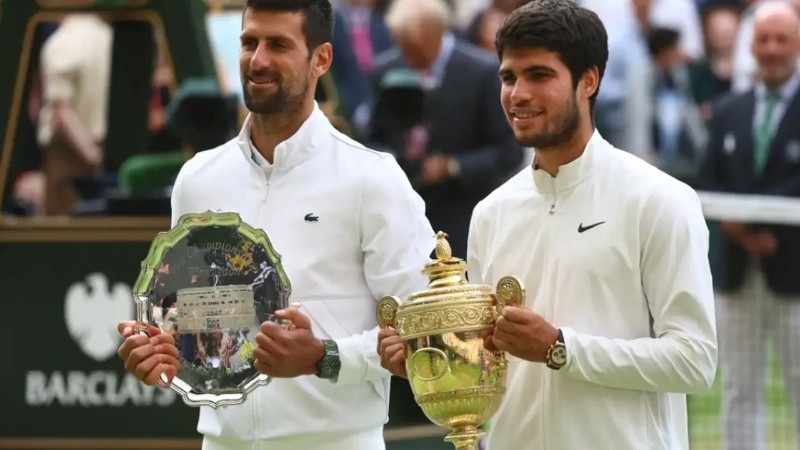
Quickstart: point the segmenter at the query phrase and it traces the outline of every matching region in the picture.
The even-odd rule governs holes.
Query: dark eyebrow
[[[501,78],[505,78],[506,76],[513,75],[513,71],[510,69],[507,68],[499,70],[498,75]]]
[[[280,35],[277,35],[273,36],[269,36],[265,38],[268,42],[275,43],[293,44],[293,42],[291,38],[284,36]]]
[[[556,71],[550,67],[545,65],[531,65],[526,67],[522,71],[523,73],[530,74],[536,72],[544,72],[548,74],[555,74]],[[507,68],[499,70],[498,74],[501,79],[514,74],[513,70]]]
[[[287,36],[279,34],[274,35],[264,36],[262,38],[268,42],[272,44],[280,43],[288,45],[293,45],[294,43],[291,38]],[[240,35],[240,41],[243,42],[247,40],[258,40],[259,36],[254,33],[250,32],[246,30],[243,30]]]
[[[529,74],[535,72],[545,72],[549,74],[555,74],[556,72],[555,70],[548,66],[544,65],[531,65],[523,69],[523,72]]]

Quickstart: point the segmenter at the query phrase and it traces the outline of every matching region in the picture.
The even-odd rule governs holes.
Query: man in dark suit
[[[800,227],[722,221],[720,225],[723,237],[720,250],[720,272],[714,275],[720,292],[719,309],[720,359],[723,382],[723,449],[764,449],[764,383],[767,366],[765,342],[773,337],[780,357],[789,397],[795,411],[800,411],[800,257]],[[765,3],[756,11],[752,52],[757,62],[760,80],[751,91],[722,98],[711,122],[709,148],[698,180],[702,189],[744,194],[755,194],[800,197],[800,73],[796,70],[800,51],[800,16],[788,3]]]
[[[393,153],[426,203],[428,217],[435,229],[448,232],[455,256],[466,257],[466,242],[471,213],[476,204],[504,181],[522,162],[524,151],[516,142],[498,101],[500,90],[497,58],[469,44],[458,41],[448,27],[450,11],[444,0],[396,0],[387,12],[386,21],[398,48],[381,55],[376,63],[374,82],[375,102],[368,141],[373,147]]]
[[[345,0],[336,5],[334,10],[335,16],[333,38],[332,44],[335,49],[331,69],[339,94],[341,105],[341,112],[358,133],[365,124],[369,113],[370,79],[374,65],[374,57],[392,47],[391,37],[381,14],[375,11],[375,0]],[[363,107],[366,115],[360,113]]]

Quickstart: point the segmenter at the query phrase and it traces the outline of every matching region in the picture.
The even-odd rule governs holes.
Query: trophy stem
[[[456,450],[479,450],[478,444],[480,440],[486,433],[479,429],[475,426],[469,425],[464,427],[455,429],[443,439],[447,442],[451,442],[455,446]]]

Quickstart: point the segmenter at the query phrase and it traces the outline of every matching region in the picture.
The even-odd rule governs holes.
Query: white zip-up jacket
[[[541,364],[510,357],[507,389],[499,411],[492,420],[489,442],[489,450],[604,450],[674,450],[689,449],[685,393],[702,392],[711,386],[716,371],[717,353],[714,301],[708,258],[708,232],[695,191],[634,156],[613,147],[595,132],[581,157],[562,167],[554,178],[542,170],[525,169],[477,205],[471,224],[468,257],[470,281],[494,286],[503,275],[519,276],[527,288],[526,306],[563,331],[568,363],[557,372]]]
[[[197,430],[205,435],[203,449],[325,450],[384,449],[382,430],[388,415],[389,373],[381,367],[377,349],[376,302],[385,295],[404,296],[426,288],[427,280],[421,272],[435,244],[434,233],[424,214],[424,205],[391,155],[370,150],[337,132],[317,106],[295,135],[277,146],[271,172],[266,174],[252,156],[248,117],[238,137],[215,149],[200,152],[185,164],[175,182],[172,199],[173,225],[183,213],[211,211],[238,212],[246,223],[265,230],[279,255],[292,287],[290,302],[301,302],[300,310],[311,318],[316,337],[336,340],[341,356],[341,370],[335,382],[312,376],[274,380],[268,386],[257,388],[243,404],[215,409],[202,406]]]

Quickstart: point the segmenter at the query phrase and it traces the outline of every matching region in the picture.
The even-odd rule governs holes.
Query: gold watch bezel
[[[546,356],[546,364],[550,369],[558,370],[564,366],[567,362],[566,347],[564,343],[560,341],[557,341],[549,347]],[[562,362],[556,362],[554,359],[554,355],[556,354],[556,350],[562,350],[564,355]]]

